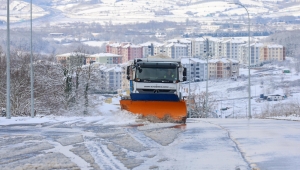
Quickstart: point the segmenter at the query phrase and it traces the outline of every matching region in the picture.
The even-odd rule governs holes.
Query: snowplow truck
[[[125,96],[121,98],[120,102],[121,108],[129,111],[135,114],[140,114],[143,116],[154,116],[158,118],[163,120],[167,118],[170,118],[176,122],[181,123],[185,123],[187,116],[187,108],[185,99],[181,96],[181,83],[186,81],[186,69],[181,64],[181,59],[176,59],[146,58],[142,59],[135,59],[131,65],[127,66],[127,78],[130,83],[130,96]]]

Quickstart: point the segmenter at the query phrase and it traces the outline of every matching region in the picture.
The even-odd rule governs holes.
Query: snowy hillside
[[[232,1],[223,1],[217,0],[213,1],[203,0],[193,0],[189,1],[173,0],[152,0],[154,1],[138,0],[134,1],[130,0],[61,0],[49,1],[38,1],[38,6],[34,6],[34,17],[42,17],[49,14],[51,17],[55,17],[56,19],[47,18],[47,21],[52,22],[65,22],[68,17],[72,21],[97,22],[104,24],[111,21],[114,24],[119,24],[141,22],[147,22],[153,20],[157,21],[170,20],[168,21],[184,22],[186,19],[198,21],[211,21],[214,19],[220,19],[220,16],[224,14],[231,15],[237,15],[246,14],[246,11],[238,5],[230,4],[228,3]],[[300,7],[299,3],[291,3],[291,1],[275,1],[263,0],[259,1],[251,0],[241,0],[240,2],[248,8],[251,17],[261,16],[264,17],[289,16],[300,16]],[[12,1],[10,9],[13,11],[12,22],[18,22],[28,18],[29,14],[29,7],[27,2],[23,1]],[[0,20],[5,21],[5,1],[1,0],[3,2],[0,8]]]
[[[252,117],[261,118],[259,117],[281,116],[288,112],[292,112],[292,105],[299,105],[300,93],[300,87],[298,82],[300,78],[300,75],[293,70],[289,73],[283,73],[283,70],[287,69],[287,67],[281,66],[281,67],[274,65],[264,65],[264,67],[256,69],[251,69],[251,111]],[[235,81],[230,79],[224,80],[208,80],[208,92],[211,93],[214,102],[216,106],[215,111],[215,115],[219,117],[231,117],[244,118],[248,116],[248,101],[249,97],[248,88],[248,69],[244,69],[240,68],[240,77]],[[183,95],[188,96],[189,85],[192,93],[198,94],[206,90],[206,81],[201,82],[195,82],[190,84],[185,84],[183,88],[185,92]],[[287,95],[286,99],[278,101],[270,101],[264,100],[259,96],[262,94],[266,95],[277,94],[282,96]],[[298,112],[294,113],[299,116]]]
[[[31,19],[30,18],[30,3],[23,1],[11,1],[10,6],[10,21],[13,22],[20,22]],[[45,16],[45,15],[49,14],[49,11],[45,10],[41,7],[37,6],[33,4],[32,7],[33,19]],[[7,18],[6,13],[6,1],[0,1],[1,2],[0,9],[0,21],[5,21],[5,23]]]

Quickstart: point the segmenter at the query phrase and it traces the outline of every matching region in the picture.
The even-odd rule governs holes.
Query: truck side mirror
[[[127,66],[127,70],[126,73],[128,77],[130,73],[130,66]]]
[[[188,76],[186,75],[187,73],[187,70],[184,66],[183,74],[183,78],[184,77]]]

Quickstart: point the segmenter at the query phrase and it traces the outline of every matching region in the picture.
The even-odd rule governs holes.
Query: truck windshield
[[[136,81],[147,82],[172,82],[178,80],[178,77],[177,68],[141,68],[141,69],[136,71]]]

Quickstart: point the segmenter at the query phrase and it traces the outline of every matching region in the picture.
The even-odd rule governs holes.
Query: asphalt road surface
[[[100,169],[104,170],[117,169],[219,169],[233,170],[254,169],[287,170],[300,169],[300,122],[295,121],[248,119],[188,119],[186,125],[166,123],[153,123],[139,122],[135,124],[121,125],[104,125],[96,121],[86,122],[79,119],[71,122],[65,121],[53,123],[20,124],[0,125],[0,170],[23,169]]]

